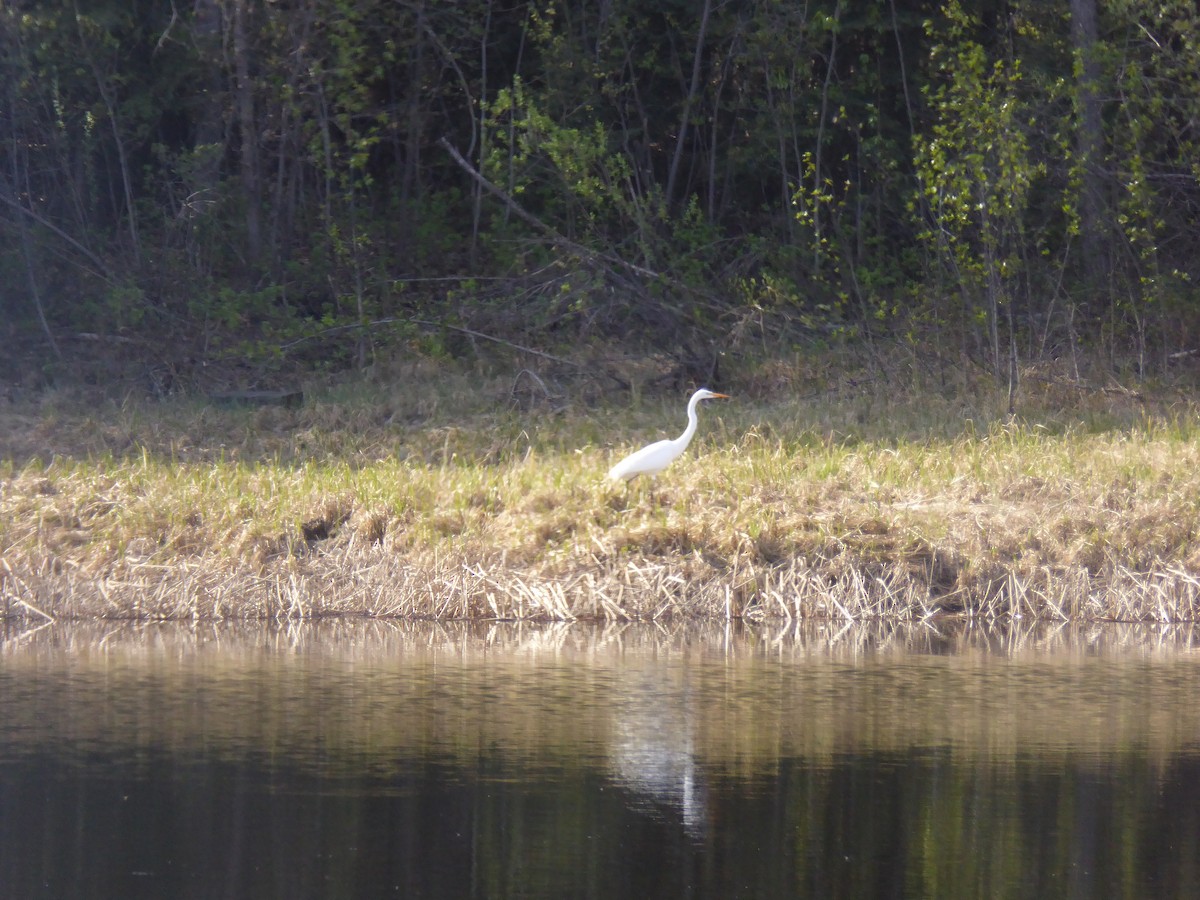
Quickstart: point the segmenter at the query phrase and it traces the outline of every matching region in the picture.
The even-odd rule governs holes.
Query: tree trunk
[[[135,202],[130,164],[127,156],[125,140],[122,133],[117,98],[113,87],[114,81],[89,50],[91,43],[80,22],[82,18],[76,5],[75,14],[81,47],[95,79],[98,92],[104,104],[111,129],[118,164],[130,242],[130,252],[135,266],[140,266],[141,252],[137,215],[137,207]]]
[[[822,193],[823,174],[823,150],[825,130],[827,121],[830,90],[836,66],[842,4],[840,0],[835,6],[833,15],[834,23],[830,36],[830,45],[825,76],[821,92],[820,107],[814,153],[812,192],[815,198]],[[822,255],[821,249],[823,226],[821,210],[817,204],[813,218],[814,238],[814,253],[813,264],[814,272],[821,271]]]
[[[1078,120],[1075,137],[1077,160],[1081,177],[1081,186],[1078,209],[1085,282],[1090,294],[1103,283],[1107,269],[1103,235],[1104,208],[1102,168],[1103,132],[1099,86],[1100,73],[1097,58],[1098,29],[1096,0],[1071,0],[1071,36],[1075,50],[1082,62],[1077,71]]]
[[[703,52],[711,10],[711,0],[704,0],[697,36],[689,89],[684,101],[679,130],[667,181],[666,198],[668,203],[673,202],[676,184],[688,133],[692,108],[699,92],[702,73]]]
[[[236,88],[237,115],[240,139],[239,171],[245,198],[247,250],[251,262],[257,261],[261,253],[261,188],[259,174],[257,130],[254,103],[254,88],[250,73],[250,49],[247,36],[247,0],[235,0],[233,7],[233,41]]]
[[[39,287],[33,247],[28,224],[24,215],[18,213],[14,218],[19,234],[29,293],[40,324],[55,358],[62,361],[62,354],[46,316]],[[15,129],[16,115],[16,105],[10,88],[8,100],[11,121],[15,124],[11,136],[11,159],[12,179],[14,198],[22,193],[21,188],[23,169],[18,160],[20,143]]]

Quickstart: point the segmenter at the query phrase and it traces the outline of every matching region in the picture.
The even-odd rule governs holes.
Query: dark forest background
[[[887,336],[928,352],[966,359],[1005,380],[1025,361],[1068,359],[1148,376],[1188,367],[1200,345],[1200,300],[1193,282],[1200,264],[1200,13],[1192,0],[982,0],[846,2],[842,0],[598,0],[8,0],[0,11],[0,333],[7,369],[54,373],[91,347],[116,348],[175,379],[218,359],[339,369],[362,365],[386,349],[453,355],[481,335],[544,349],[618,346],[626,353],[669,351],[683,362],[739,343],[762,350]]]

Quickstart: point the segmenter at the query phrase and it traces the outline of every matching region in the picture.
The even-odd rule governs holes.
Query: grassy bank
[[[693,447],[653,485],[613,486],[602,481],[607,467],[627,450],[682,429],[684,394],[606,395],[574,387],[551,399],[515,390],[512,372],[470,376],[423,365],[342,385],[312,385],[301,408],[217,408],[197,397],[160,402],[93,397],[69,391],[17,398],[0,409],[0,613],[23,616],[168,618],[373,616],[596,618],[675,616],[910,618],[940,613],[1073,619],[1194,620],[1200,611],[1200,412],[1180,394],[1081,386],[1051,374],[1027,373],[1016,419],[1008,418],[1004,390],[960,377],[897,380],[877,373],[832,376],[796,361],[722,384],[736,399],[707,405]]]

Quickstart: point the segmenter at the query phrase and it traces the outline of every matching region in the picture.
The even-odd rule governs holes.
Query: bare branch
[[[503,202],[514,214],[546,236],[556,245],[584,257],[604,264],[609,267],[617,267],[647,278],[658,279],[663,277],[658,273],[612,256],[594,251],[567,238],[529,212],[507,193],[489,180],[465,159],[446,138],[438,138],[437,144],[445,149],[460,167],[488,192]]]
[[[52,232],[81,253],[98,269],[98,273],[105,281],[112,282],[112,275],[105,263],[94,253],[77,240],[37,213],[21,204],[10,196],[11,190],[8,184],[0,177],[0,202],[17,211],[31,218],[43,227]]]
[[[166,42],[170,37],[170,33],[178,19],[178,10],[172,0],[171,5],[171,18],[166,28],[160,36],[156,44],[152,55],[157,54],[163,47]]]

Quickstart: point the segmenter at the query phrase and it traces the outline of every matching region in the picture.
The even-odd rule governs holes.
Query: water
[[[935,628],[814,624],[796,628],[445,626],[372,621],[276,627],[51,627],[0,636],[0,898],[739,897],[1200,897],[1200,633],[1177,629],[1045,628],[1005,631],[945,623]]]

